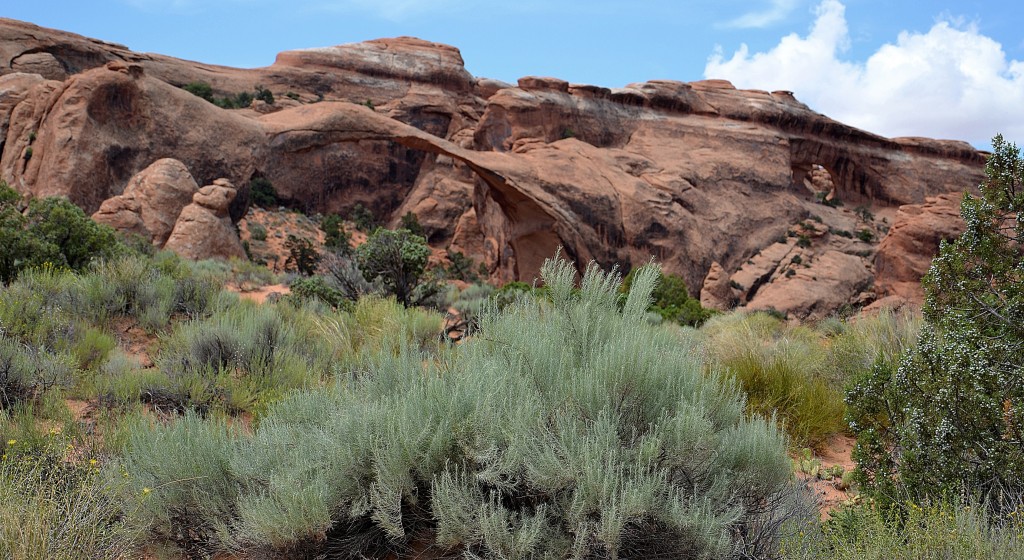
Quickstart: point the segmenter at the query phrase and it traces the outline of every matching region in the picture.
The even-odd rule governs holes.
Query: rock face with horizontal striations
[[[463,251],[484,263],[495,281],[534,280],[543,261],[558,249],[581,265],[592,259],[604,266],[635,266],[655,257],[669,273],[682,275],[696,296],[716,262],[715,289],[726,298],[723,281],[748,285],[727,294],[740,305],[784,306],[793,316],[818,316],[837,306],[865,304],[889,291],[887,282],[913,282],[921,267],[902,270],[888,256],[876,258],[880,241],[925,262],[931,257],[930,243],[886,243],[887,222],[901,205],[921,205],[928,198],[962,191],[981,182],[984,155],[965,143],[915,138],[885,138],[839,123],[806,107],[787,92],[739,90],[721,79],[687,83],[663,80],[607,88],[542,77],[524,77],[514,85],[469,75],[457,48],[406,37],[284,52],[269,67],[241,70],[183,61],[0,18],[0,124],[8,122],[0,160],[0,177],[24,193],[65,195],[91,213],[126,190],[135,175],[160,158],[180,160],[200,185],[222,177],[239,187],[226,215],[236,222],[248,207],[248,184],[255,176],[270,180],[284,204],[304,211],[347,214],[357,203],[371,209],[381,222],[395,224],[405,212],[416,212],[433,246]],[[229,97],[262,86],[274,92],[276,104],[224,110],[180,88],[192,82],[208,82],[215,97]],[[34,70],[33,83],[2,75]],[[4,103],[4,80],[17,92]],[[135,207],[119,198],[119,210],[131,214]],[[804,296],[783,298],[779,293],[796,290]],[[828,294],[808,286],[828,283]],[[66,72],[62,79],[50,57]]]

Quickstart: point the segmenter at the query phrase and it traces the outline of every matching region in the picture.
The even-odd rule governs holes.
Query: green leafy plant
[[[289,234],[284,244],[285,248],[289,251],[289,255],[286,260],[285,269],[299,272],[301,275],[310,276],[314,274],[321,259],[321,256],[310,239],[300,238],[292,234]]]
[[[255,86],[255,93],[247,91],[240,92],[236,94],[223,97],[216,97],[212,87],[209,83],[198,81],[187,84],[181,88],[223,109],[236,109],[249,107],[254,99],[259,99],[269,104],[273,104],[274,100],[273,93],[259,85]]]
[[[66,199],[54,197],[30,200],[24,213],[19,206],[21,200],[18,193],[0,181],[0,248],[0,282],[9,283],[22,269],[44,265],[65,266],[81,271],[94,260],[112,256],[124,249],[112,228],[93,221],[79,208]]]
[[[249,184],[250,192],[250,197],[253,204],[262,208],[271,208],[279,205],[279,199],[275,189],[270,181],[263,177],[256,177],[251,179]]]
[[[341,308],[346,302],[351,301],[344,292],[328,283],[323,276],[314,276],[307,278],[300,278],[291,283],[290,287],[292,295],[301,299],[317,299],[335,308]]]
[[[326,216],[321,220],[320,229],[325,232],[325,237],[324,246],[337,254],[345,256],[349,256],[352,252],[351,243],[351,235],[345,230],[343,219],[338,214],[331,214]]]
[[[408,230],[415,235],[423,237],[426,237],[423,227],[419,222],[416,214],[410,211],[403,215],[400,220],[399,229],[404,229]]]
[[[213,90],[210,84],[205,82],[192,82],[182,87],[182,89],[211,103],[214,102]]]
[[[817,200],[822,204],[831,207],[835,208],[843,206],[843,202],[836,195],[831,198],[827,198],[829,193],[825,192],[819,192],[816,196]]]
[[[377,229],[368,238],[366,242],[356,248],[355,254],[358,267],[368,282],[380,282],[388,294],[394,295],[402,305],[417,305],[440,290],[425,274],[430,249],[424,238],[404,229],[396,230]]]
[[[699,326],[712,316],[712,312],[701,307],[699,300],[690,296],[684,279],[679,276],[662,274],[653,293],[653,301],[649,310],[659,315],[662,319],[672,321],[684,326]],[[623,291],[628,292],[631,287],[637,268],[625,277],[622,285]]]
[[[447,253],[449,264],[446,270],[446,274],[448,278],[460,280],[467,282],[476,282],[480,280],[480,268],[474,260],[460,252],[449,249]]]
[[[860,229],[856,234],[858,239],[866,243],[870,243],[874,241],[876,235],[871,230],[867,229]]]
[[[249,234],[253,240],[260,241],[265,241],[267,237],[267,229],[260,224],[256,223],[250,223],[248,227]]]
[[[377,220],[372,211],[358,202],[352,209],[349,214],[349,219],[355,226],[357,230],[364,232],[370,232],[377,227]]]
[[[251,93],[246,92],[242,92],[236,95],[231,95],[224,97],[216,98],[211,102],[217,106],[224,109],[235,109],[248,107],[251,103],[253,98]]]
[[[268,104],[273,105],[275,102],[275,98],[272,92],[268,89],[258,84],[255,88],[256,92],[255,99],[260,100]]]
[[[855,212],[859,219],[865,223],[869,223],[873,221],[875,217],[868,207],[864,206],[859,206],[855,208]]]

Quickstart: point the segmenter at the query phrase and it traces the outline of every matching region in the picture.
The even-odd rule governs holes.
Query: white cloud
[[[798,4],[800,0],[771,0],[769,7],[763,10],[754,11],[746,13],[723,24],[724,27],[747,28],[763,28],[778,22],[782,20],[791,13]]]
[[[944,15],[927,33],[902,31],[893,43],[883,45],[864,62],[842,59],[850,40],[844,5],[837,0],[823,0],[816,10],[816,21],[807,36],[787,35],[771,50],[751,54],[745,44],[727,60],[719,49],[708,59],[704,76],[731,80],[737,87],[793,90],[798,98],[816,110],[838,120],[886,136],[921,136],[962,139],[983,147],[996,132],[1001,132],[1011,141],[1024,142],[1024,61],[1008,60],[1000,43],[978,32],[977,27]]]

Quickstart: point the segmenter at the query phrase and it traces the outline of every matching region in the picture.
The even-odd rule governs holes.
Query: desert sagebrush
[[[153,492],[153,534],[165,537],[175,534],[173,512],[186,508],[201,531],[185,546],[211,550],[283,551],[313,548],[337,557],[354,557],[433,538],[433,546],[474,557],[632,557],[719,558],[762,553],[775,536],[776,521],[790,478],[785,439],[773,423],[745,414],[743,400],[732,385],[706,374],[670,331],[649,328],[644,319],[658,270],[651,266],[638,273],[622,312],[618,311],[618,276],[589,267],[578,289],[574,285],[575,270],[566,261],[552,260],[541,272],[551,300],[524,298],[500,312],[483,313],[479,335],[441,359],[426,359],[407,342],[380,353],[331,389],[299,392],[271,407],[253,436],[226,440],[224,429],[190,417],[181,425],[138,431],[126,451],[129,470]],[[161,465],[200,463],[202,477]],[[188,505],[205,494],[217,497],[210,507]]]

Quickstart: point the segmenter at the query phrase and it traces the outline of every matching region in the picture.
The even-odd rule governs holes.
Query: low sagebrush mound
[[[136,432],[126,451],[126,467],[138,493],[147,494],[141,514],[155,536],[196,555],[230,551],[273,556],[353,558],[428,546],[451,556],[507,558],[697,558],[761,557],[777,551],[777,534],[792,493],[785,438],[774,423],[746,416],[741,394],[717,375],[706,376],[698,359],[668,331],[647,326],[645,315],[659,270],[651,265],[638,272],[622,312],[617,310],[618,277],[590,267],[577,290],[574,268],[563,260],[548,261],[541,272],[551,299],[522,298],[502,311],[484,312],[476,335],[454,351],[429,359],[412,349],[382,352],[368,367],[342,378],[334,389],[299,392],[272,406],[251,437],[220,423],[188,416],[174,425]]]

